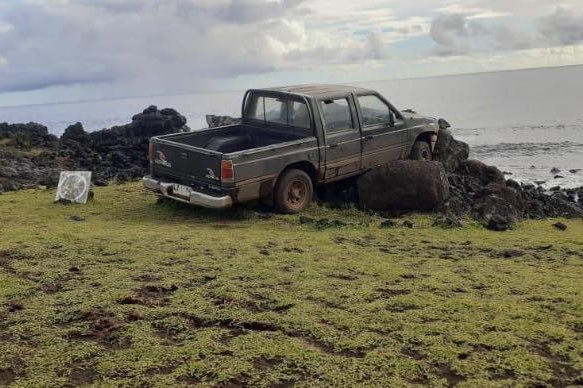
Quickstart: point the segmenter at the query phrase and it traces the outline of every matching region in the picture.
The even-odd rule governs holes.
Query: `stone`
[[[414,229],[414,224],[413,222],[409,220],[405,220],[402,224],[404,227],[412,229],[413,227]]]
[[[514,180],[512,179],[508,179],[506,182],[506,186],[514,189],[518,191],[519,191],[522,189],[520,184]]]
[[[435,159],[441,162],[447,172],[452,172],[456,170],[462,162],[468,159],[469,155],[469,144],[456,140],[449,130],[443,129],[439,131],[435,148]]]
[[[381,222],[380,227],[383,228],[393,228],[397,226],[396,222],[392,220],[388,219]]]
[[[426,211],[437,210],[449,196],[449,186],[443,165],[437,162],[398,160],[376,168],[361,176],[357,181],[359,203],[363,208],[375,210],[413,210]]]
[[[488,166],[482,162],[475,160],[466,160],[461,163],[457,170],[457,172],[463,175],[467,175],[472,176],[480,180],[483,185],[487,185],[491,183],[496,183],[505,184],[505,179],[503,173],[497,168],[492,166]]]
[[[553,224],[553,228],[554,227],[559,230],[563,231],[567,230],[567,225],[561,222],[556,222],[558,223]]]
[[[486,225],[486,229],[494,231],[506,231],[512,229],[513,225],[513,221],[508,217],[503,216],[498,214],[494,214],[488,221]]]

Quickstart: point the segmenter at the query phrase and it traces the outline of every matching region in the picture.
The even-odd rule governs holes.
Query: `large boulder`
[[[457,173],[474,177],[481,181],[483,185],[487,185],[491,183],[496,183],[500,184],[505,185],[505,179],[504,175],[498,168],[484,164],[485,163],[475,160],[467,160],[462,162],[461,162],[459,166],[456,171]]]
[[[435,152],[436,160],[439,160],[444,165],[446,172],[452,172],[456,170],[462,162],[468,159],[469,155],[469,145],[461,141],[455,139],[450,131],[446,129],[443,129],[439,131],[435,148]]]
[[[424,210],[431,211],[439,208],[447,198],[449,193],[449,185],[443,165],[438,162],[401,160],[391,162],[386,165],[376,168],[361,176],[357,182],[359,202],[363,207],[374,210]]]

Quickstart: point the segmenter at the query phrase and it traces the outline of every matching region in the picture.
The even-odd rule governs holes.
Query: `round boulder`
[[[359,202],[365,208],[376,210],[423,210],[430,211],[439,208],[447,198],[449,193],[449,185],[443,165],[437,162],[398,160],[376,168],[361,176],[357,183]]]

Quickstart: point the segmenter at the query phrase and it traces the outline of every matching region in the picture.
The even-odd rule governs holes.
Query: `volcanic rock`
[[[468,175],[477,178],[481,181],[483,185],[487,185],[491,183],[496,183],[505,184],[505,179],[503,173],[497,168],[492,166],[488,166],[482,162],[475,160],[467,160],[460,163],[460,164],[456,172],[457,172],[463,175]]]
[[[434,162],[403,160],[391,162],[383,166],[376,168],[361,176],[357,182],[359,200],[362,207],[375,210],[437,210],[447,198],[449,193],[449,187],[444,168],[439,162]]]
[[[442,162],[446,171],[451,172],[455,171],[463,161],[467,160],[469,155],[469,144],[456,140],[449,130],[444,129],[439,132],[435,148],[436,159]]]
[[[6,191],[41,185],[52,187],[56,186],[61,170],[86,170],[93,171],[93,178],[97,184],[103,184],[110,180],[124,181],[142,177],[147,171],[148,166],[147,155],[149,139],[153,136],[187,131],[186,118],[173,109],[158,110],[156,106],[150,106],[141,113],[134,116],[131,123],[90,133],[86,132],[81,124],[77,123],[66,128],[61,139],[49,134],[46,127],[36,123],[22,124],[0,124],[0,136],[3,146],[0,150],[0,186]],[[33,148],[42,152],[27,152]]]

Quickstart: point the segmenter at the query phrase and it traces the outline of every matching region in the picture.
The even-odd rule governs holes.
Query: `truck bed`
[[[222,127],[194,132],[183,133],[165,136],[164,139],[172,142],[227,154],[296,140],[313,136],[310,129],[303,130],[295,128],[293,130],[282,128],[264,128],[241,124],[230,126]]]

